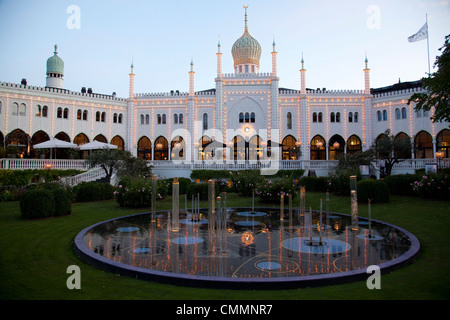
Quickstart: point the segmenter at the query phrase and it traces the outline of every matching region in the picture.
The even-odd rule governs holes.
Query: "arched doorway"
[[[399,159],[411,159],[411,140],[409,136],[405,133],[403,132],[399,132],[394,139],[394,149],[395,157]]]
[[[148,137],[144,136],[143,138],[142,136],[138,142],[137,155],[137,156],[145,160],[152,160],[152,145],[150,140]],[[117,135],[115,138],[118,137]]]
[[[96,141],[98,141],[103,143],[107,143],[107,140],[105,136],[101,134],[97,135],[94,139]]]
[[[171,143],[171,160],[185,160],[185,142],[183,138],[179,136],[178,136],[174,138]]]
[[[282,160],[298,160],[299,156],[299,150],[297,146],[297,141],[292,135],[288,135],[283,139],[282,144]]]
[[[338,160],[339,157],[344,154],[345,146],[345,141],[342,136],[338,135],[335,135],[330,138],[329,143],[328,152],[329,150],[329,160]]]
[[[236,160],[245,160],[247,159],[246,150],[246,142],[244,138],[242,136],[238,135],[233,138],[233,159]]]
[[[434,158],[433,151],[433,146],[432,137],[429,133],[425,131],[421,131],[416,135],[415,139],[414,148],[415,158],[417,159]]]
[[[64,132],[59,132],[59,133],[55,135],[55,137],[56,139],[68,142],[71,142],[71,140],[69,136],[69,135]]]
[[[248,146],[248,159],[251,160],[259,160],[263,157],[263,153],[262,140],[258,135],[254,135],[249,141]]]
[[[442,152],[443,154],[443,158],[450,158],[450,130],[448,129],[444,129],[437,135],[436,142],[437,143],[436,150],[438,152]]]
[[[361,141],[359,137],[355,135],[353,135],[349,137],[347,141],[347,154],[351,155],[362,151],[362,146]]]
[[[326,160],[326,145],[325,141],[323,137],[319,135],[317,135],[311,140],[310,147],[310,160]]]
[[[155,148],[154,153],[155,151],[154,159],[155,161],[168,160],[169,152],[169,148],[167,139],[162,136],[159,136],[155,141]]]
[[[50,140],[50,138],[47,133],[41,130],[39,131],[38,131],[34,134],[33,135],[31,139],[32,146],[36,145],[43,142]],[[33,148],[30,153],[31,157],[41,156],[42,157],[47,157],[47,154],[49,154],[50,150],[40,149],[36,149],[36,150]]]
[[[208,150],[208,152],[205,152],[205,149],[213,142],[211,138],[207,136],[203,136],[200,140],[199,142],[198,153],[198,159],[201,160],[210,160],[213,158],[214,154],[213,155],[213,150]]]
[[[16,129],[6,135],[5,144],[6,152],[10,152],[10,156],[17,156],[22,157],[26,155],[29,155],[30,151],[31,144],[31,140],[30,136],[20,129]]]
[[[83,133],[79,133],[74,139],[73,143],[77,144],[79,146],[83,145],[87,143],[89,143],[89,138]]]
[[[111,141],[111,144],[116,145],[118,148],[118,150],[124,150],[124,141],[122,137],[121,139],[121,137],[117,135],[118,136],[113,137]]]

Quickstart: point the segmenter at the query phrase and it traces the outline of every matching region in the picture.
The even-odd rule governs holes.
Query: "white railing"
[[[88,170],[89,168],[88,164],[86,160],[59,159],[32,159],[10,158],[2,158],[0,161],[0,169],[22,170],[33,169],[67,169]]]
[[[101,167],[97,167],[88,171],[75,176],[69,177],[65,177],[61,179],[61,183],[68,186],[72,186],[72,187],[82,182],[88,182],[95,181],[102,178],[106,176],[106,172]]]

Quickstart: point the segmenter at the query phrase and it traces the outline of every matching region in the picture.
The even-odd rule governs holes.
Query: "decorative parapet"
[[[93,93],[85,93],[73,91],[66,89],[55,88],[47,87],[42,87],[18,84],[6,82],[0,82],[0,88],[8,88],[25,90],[29,90],[35,93],[53,93],[62,94],[68,96],[82,97],[98,99],[105,100],[122,102],[126,102],[127,99],[117,97],[114,95],[109,95]]]
[[[372,96],[376,99],[377,98],[389,97],[405,95],[413,95],[414,93],[418,93],[427,92],[427,90],[426,90],[421,87],[415,87],[417,88],[412,88],[394,91],[385,92],[381,93],[375,94]]]
[[[135,98],[157,98],[164,97],[162,98],[171,97],[183,97],[188,96],[188,93],[186,92],[172,91],[171,92],[167,92],[149,93],[137,93],[135,94]]]

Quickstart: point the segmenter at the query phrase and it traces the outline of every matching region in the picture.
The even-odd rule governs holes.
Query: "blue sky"
[[[46,61],[53,53],[54,43],[58,44],[59,55],[65,62],[64,88],[77,91],[83,87],[92,88],[94,92],[109,94],[115,91],[120,98],[128,96],[128,77],[132,57],[135,65],[135,91],[139,93],[154,92],[166,92],[173,90],[188,91],[188,76],[191,58],[194,62],[196,91],[215,88],[217,42],[220,36],[223,55],[223,73],[233,73],[232,45],[242,34],[244,26],[244,4],[248,4],[249,31],[262,45],[261,72],[270,72],[272,44],[274,37],[277,45],[280,87],[295,89],[300,87],[300,62],[303,51],[307,73],[307,88],[350,89],[364,89],[363,72],[366,51],[371,69],[371,87],[383,87],[400,81],[413,81],[422,78],[428,70],[427,41],[408,43],[407,38],[423,27],[427,13],[430,33],[430,57],[433,64],[446,35],[450,33],[450,0],[372,0],[368,1],[332,0],[244,0],[210,1],[114,0],[52,0],[0,0],[0,81],[18,83],[25,77],[30,85],[45,86]],[[66,21],[72,22],[72,12],[66,12],[70,5],[76,5],[80,10],[79,28],[69,29]]]

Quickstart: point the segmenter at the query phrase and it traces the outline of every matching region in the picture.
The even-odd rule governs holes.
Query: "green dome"
[[[52,73],[63,75],[64,73],[64,62],[57,54],[57,45],[55,45],[55,50],[54,55],[47,60],[47,74]]]

